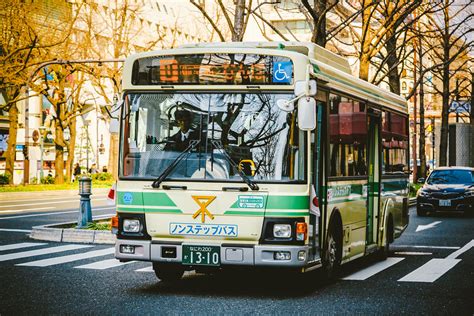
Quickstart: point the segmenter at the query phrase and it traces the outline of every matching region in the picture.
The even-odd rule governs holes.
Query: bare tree
[[[450,98],[453,92],[451,88],[451,80],[460,70],[465,69],[469,60],[468,53],[473,51],[473,44],[472,35],[474,31],[472,27],[472,23],[474,16],[473,12],[469,11],[471,2],[467,1],[462,4],[453,5],[454,0],[444,0],[442,12],[430,18],[428,26],[431,31],[429,34],[430,41],[428,42],[432,58],[437,63],[433,70],[433,74],[441,80],[441,89],[435,84],[434,89],[441,95],[442,99],[441,124],[441,134],[439,154],[439,165],[443,166],[447,165],[447,153]]]
[[[0,41],[0,90],[6,94],[7,103],[2,108],[9,112],[9,129],[8,148],[5,154],[6,162],[5,174],[10,175],[10,182],[13,182],[13,167],[15,159],[15,152],[18,124],[18,117],[19,109],[17,103],[30,97],[27,87],[32,74],[38,65],[45,60],[53,58],[50,52],[63,43],[70,35],[74,19],[67,4],[63,7],[55,8],[44,8],[41,3],[16,0],[5,0],[0,3],[0,24],[1,28]],[[28,14],[34,11],[38,14]],[[25,151],[26,157],[29,152]],[[49,17],[54,14],[54,18]]]

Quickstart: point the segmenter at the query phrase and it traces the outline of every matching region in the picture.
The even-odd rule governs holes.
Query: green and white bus
[[[126,59],[123,76],[123,100],[120,119],[119,179],[117,183],[117,236],[115,255],[121,261],[138,260],[151,262],[158,278],[165,281],[180,279],[185,270],[208,271],[238,266],[286,268],[293,271],[306,272],[321,267],[329,277],[342,264],[372,253],[387,255],[390,243],[402,233],[408,224],[408,114],[405,99],[352,76],[347,60],[311,43],[287,42],[259,42],[255,43],[222,43],[185,45],[179,48],[136,54]]]

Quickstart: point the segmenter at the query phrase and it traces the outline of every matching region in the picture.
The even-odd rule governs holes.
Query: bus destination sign
[[[293,83],[293,64],[290,59],[286,57],[250,54],[194,54],[190,55],[158,56],[142,58],[135,61],[133,68],[132,80],[132,84],[137,85],[187,85],[194,84],[217,85],[261,84],[278,85],[289,85]]]

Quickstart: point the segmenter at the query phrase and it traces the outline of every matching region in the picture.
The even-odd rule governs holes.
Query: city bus
[[[408,114],[406,101],[399,96],[354,77],[346,59],[312,43],[288,42],[191,43],[180,48],[135,54],[126,59],[123,74],[123,95],[120,118],[119,178],[116,187],[117,208],[115,257],[121,261],[137,260],[151,262],[157,278],[167,282],[180,279],[185,271],[210,272],[234,267],[250,267],[281,270],[303,273],[319,268],[328,277],[333,277],[340,265],[370,254],[386,257],[391,242],[402,234],[408,223]]]

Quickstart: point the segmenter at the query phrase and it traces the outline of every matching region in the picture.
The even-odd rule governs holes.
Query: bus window
[[[367,132],[366,113],[365,104],[348,98],[333,94],[330,94],[330,115],[330,176],[362,176],[367,174],[367,163],[366,154]]]
[[[406,117],[399,114],[386,111],[384,111],[382,115],[382,141],[383,161],[382,174],[390,174],[408,172],[408,129]]]

